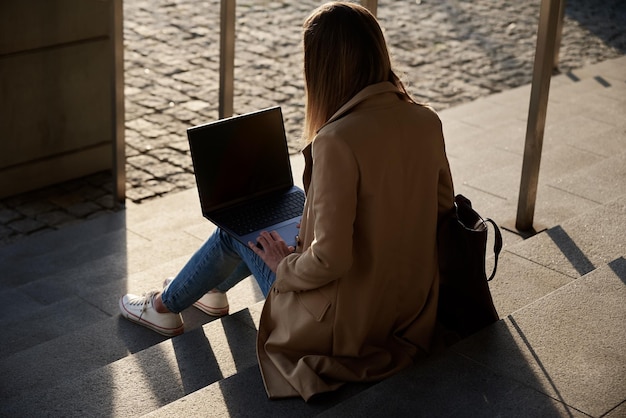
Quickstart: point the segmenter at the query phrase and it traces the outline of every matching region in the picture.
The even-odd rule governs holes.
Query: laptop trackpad
[[[296,247],[296,237],[299,233],[299,229],[297,228],[298,222],[294,222],[289,224],[273,229],[276,230],[286,243],[289,247],[290,246]]]

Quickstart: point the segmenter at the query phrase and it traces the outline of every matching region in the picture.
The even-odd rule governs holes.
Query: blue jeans
[[[249,248],[233,238],[227,233],[218,228],[191,258],[161,295],[163,303],[171,312],[178,313],[190,306],[210,290],[215,289],[224,292],[252,274],[255,278],[264,296],[267,296],[276,276],[269,268],[262,259]]]

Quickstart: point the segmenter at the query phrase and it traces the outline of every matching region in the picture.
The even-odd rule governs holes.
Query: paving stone
[[[6,245],[10,244],[13,240],[18,239],[23,235],[14,230],[4,225],[0,225],[0,241],[5,245]]]
[[[22,219],[10,222],[8,225],[8,227],[22,234],[28,235],[40,230],[44,229],[48,226],[44,223],[35,219],[28,218],[26,219]]]
[[[93,213],[102,210],[100,206],[93,202],[89,201],[85,202],[81,202],[77,204],[71,206],[66,209],[71,214],[75,215],[77,217],[82,218],[92,214]]]
[[[69,213],[65,211],[59,210],[54,211],[42,213],[36,216],[36,220],[37,220],[51,226],[58,226],[63,224],[69,222],[76,220],[76,217]],[[97,204],[97,209],[100,210],[101,206]]]
[[[0,224],[4,225],[16,220],[23,216],[18,212],[14,210],[7,208],[3,208],[1,209],[0,210]]]

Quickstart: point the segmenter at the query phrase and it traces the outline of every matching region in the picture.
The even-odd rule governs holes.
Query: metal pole
[[[565,6],[566,0],[560,0],[559,11],[558,24],[556,32],[555,47],[553,69],[554,72],[558,73],[560,47],[561,43],[562,35],[563,24],[565,11]]]
[[[113,174],[113,203],[115,208],[118,208],[125,203],[126,182],[125,161],[125,112],[124,95],[123,22],[123,5],[122,0],[113,0],[111,7],[111,27],[110,39],[113,63],[111,67],[111,95],[111,104],[113,152],[112,158],[113,158],[112,170]]]
[[[533,229],[533,222],[540,164],[550,82],[555,51],[556,35],[558,23],[560,0],[542,0],[541,4],[540,15],[530,101],[521,179],[516,224],[516,228],[521,231],[529,231]]]
[[[219,119],[233,116],[234,78],[235,40],[235,18],[236,0],[221,0],[220,17],[220,70],[219,93]]]
[[[377,7],[378,1],[376,0],[361,0],[361,5],[365,7],[375,16],[377,15]]]

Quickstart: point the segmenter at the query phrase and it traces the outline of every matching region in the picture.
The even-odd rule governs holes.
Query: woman
[[[406,367],[429,351],[435,325],[438,290],[436,235],[438,217],[453,206],[453,186],[445,152],[441,123],[431,108],[414,103],[393,71],[384,38],[376,19],[364,8],[353,3],[335,2],[322,5],[304,22],[304,70],[307,99],[304,135],[306,139],[304,184],[307,195],[297,247],[294,252],[275,232],[263,232],[258,240],[263,249],[250,242],[247,249],[218,229],[162,294],[150,294],[146,297],[125,296],[120,303],[124,315],[141,324],[140,314],[152,318],[171,318],[160,322],[175,332],[183,331],[179,313],[212,288],[226,289],[252,272],[267,298],[261,316],[257,344],[258,359],[269,398],[300,396],[306,400],[319,393],[334,390],[347,382],[380,380]]]

